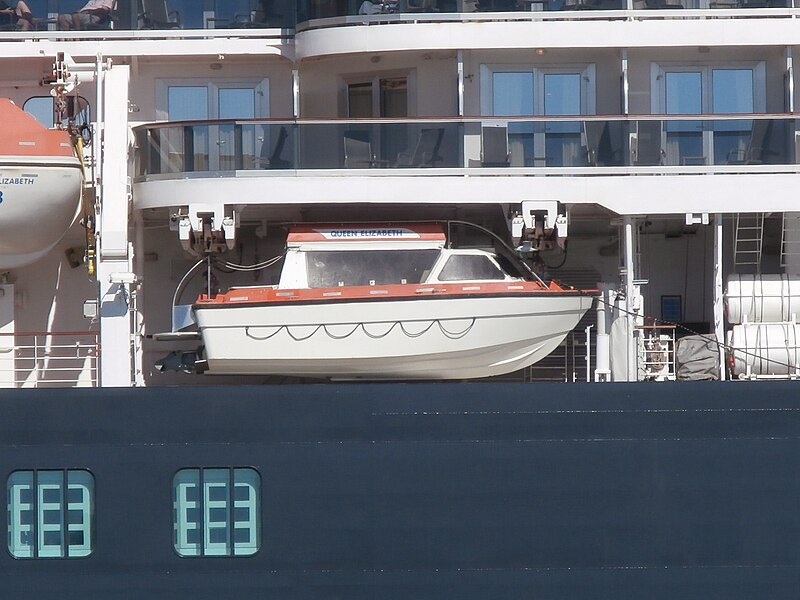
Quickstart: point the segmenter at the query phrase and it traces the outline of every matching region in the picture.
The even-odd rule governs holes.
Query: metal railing
[[[26,332],[22,333],[0,333],[0,388],[77,387],[96,387],[98,383],[99,338],[98,332]]]
[[[508,117],[471,118],[336,120],[229,120],[162,123],[142,125],[134,128],[139,154],[138,177],[210,172],[277,171],[338,169],[359,170],[368,175],[396,174],[400,168],[466,169],[476,174],[504,171],[558,172],[589,175],[605,173],[627,174],[672,168],[672,172],[749,172],[764,167],[797,166],[800,127],[795,116],[750,114],[732,115],[601,117]]]
[[[192,0],[168,0],[162,3],[156,2],[145,3],[140,0],[116,0],[110,19],[100,21],[92,26],[94,36],[102,36],[106,31],[143,29],[150,30],[236,28],[249,29],[279,28],[292,28],[296,22],[297,6],[294,0],[214,0],[207,2]],[[33,15],[33,27],[42,30],[56,30],[59,26],[57,16],[68,15],[77,11],[85,4],[85,0],[25,0]]]
[[[204,2],[193,0],[168,0],[156,10],[143,10],[141,1],[134,0],[118,0],[113,17],[98,28],[86,31],[70,32],[69,39],[158,39],[174,37],[214,37],[218,30],[223,37],[259,37],[265,32],[281,30],[281,37],[293,37],[295,27],[300,31],[333,27],[370,25],[388,23],[421,23],[545,20],[646,19],[672,18],[678,8],[682,19],[731,18],[795,18],[799,0],[373,0],[350,0],[335,2],[324,0],[273,0],[216,0]],[[81,0],[27,0],[34,17],[32,31],[16,31],[10,28],[0,31],[0,42],[27,39],[60,39],[65,35],[58,31],[58,16],[75,12],[85,3]]]
[[[420,23],[466,21],[496,21],[629,18],[633,12],[637,18],[669,18],[669,14],[676,15],[675,9],[680,9],[680,18],[706,18],[747,16],[780,17],[791,17],[793,9],[798,6],[797,0],[367,0],[351,0],[347,2],[331,3],[318,0],[301,0],[297,16],[297,31],[330,27],[353,26],[387,23]]]
[[[522,380],[526,382],[541,382],[545,381],[570,383],[591,381],[593,371],[594,341],[589,331],[585,328],[583,331],[573,330],[552,353],[540,361],[524,369],[521,373]]]
[[[676,356],[675,352],[676,342],[676,325],[643,325],[637,327],[638,333],[637,337],[638,343],[638,380],[643,381],[674,381],[676,377]]]

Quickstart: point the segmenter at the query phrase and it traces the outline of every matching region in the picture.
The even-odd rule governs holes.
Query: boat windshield
[[[485,255],[454,255],[449,257],[439,275],[439,281],[461,281],[484,280],[501,280],[505,279],[505,273]]]
[[[306,260],[308,284],[310,288],[326,288],[342,286],[407,284],[420,284],[426,279],[440,253],[437,249],[411,250],[306,251]]]

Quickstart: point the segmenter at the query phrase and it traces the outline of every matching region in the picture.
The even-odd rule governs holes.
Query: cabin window
[[[28,470],[12,472],[7,481],[8,545],[10,553],[16,558],[74,558],[88,556],[92,550],[92,526],[94,514],[94,477],[87,470]]]
[[[309,288],[328,288],[342,286],[358,286],[404,284],[418,284],[425,280],[439,255],[439,250],[366,250],[362,251],[314,251],[305,253]]]
[[[595,65],[533,67],[525,65],[481,65],[481,114],[493,117],[551,116],[556,117],[575,116],[575,120],[524,121],[516,120],[508,122],[508,152],[512,166],[581,166],[586,164],[586,153],[583,144],[583,123],[579,115],[591,115],[596,112],[595,91]]]
[[[681,120],[674,117],[664,122],[661,143],[665,162],[669,165],[682,165],[735,164],[763,162],[764,144],[768,138],[769,120],[754,121],[745,117],[767,111],[764,62],[754,63],[707,65],[693,64],[651,65],[651,109],[654,114],[679,115],[725,115],[720,119],[704,119],[698,118]],[[733,115],[742,115],[746,118],[737,118]]]
[[[169,121],[265,118],[269,116],[269,79],[217,80],[213,81],[188,79],[157,80],[156,91],[156,119]]]
[[[481,255],[453,255],[446,262],[439,275],[439,281],[460,281],[483,280],[501,280],[505,279],[505,274],[489,257]]]
[[[260,476],[253,468],[191,468],[178,471],[174,477],[173,492],[174,548],[179,555],[184,557],[201,556],[245,556],[254,554],[260,547]]]
[[[346,88],[346,102],[345,113],[348,118],[404,118],[415,112],[410,108],[410,96],[413,92],[414,84],[413,74],[407,73],[388,75],[377,75],[362,77],[348,77],[345,82]]]

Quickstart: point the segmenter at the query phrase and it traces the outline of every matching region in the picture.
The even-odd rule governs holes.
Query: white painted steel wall
[[[683,215],[700,211],[726,213],[752,211],[757,198],[759,211],[778,212],[796,209],[797,202],[795,192],[798,175],[793,173],[764,173],[734,174],[703,175],[700,167],[694,175],[655,174],[669,171],[668,167],[640,168],[641,176],[613,175],[545,177],[524,176],[516,169],[502,169],[503,176],[465,176],[467,170],[446,171],[439,169],[403,170],[403,176],[388,173],[372,175],[355,174],[351,171],[303,171],[291,176],[249,171],[239,172],[239,176],[226,178],[166,179],[135,183],[134,188],[134,208],[141,209],[174,206],[176,198],[210,197],[229,198],[247,198],[249,204],[327,204],[342,203],[459,204],[518,203],[524,200],[556,200],[571,204],[595,204],[603,206],[620,215],[658,214],[663,215]]]
[[[713,11],[712,15],[695,11],[681,11],[681,19],[649,16],[645,14],[628,14],[636,18],[611,20],[582,18],[558,21],[506,21],[451,23],[408,23],[371,26],[357,26],[326,28],[298,33],[296,37],[296,50],[298,59],[337,55],[422,50],[497,49],[570,48],[595,49],[599,48],[704,47],[753,47],[792,45],[800,43],[796,22],[791,18],[684,18],[691,15],[721,16],[721,11]]]
[[[101,103],[103,124],[102,138],[108,141],[104,146],[101,168],[101,190],[102,205],[99,217],[99,233],[97,277],[100,307],[100,343],[102,351],[100,367],[100,384],[105,387],[132,386],[132,366],[130,294],[130,286],[119,282],[122,274],[131,272],[128,227],[129,202],[128,193],[128,101],[129,67],[117,64],[104,73],[104,81],[99,86],[103,93]]]

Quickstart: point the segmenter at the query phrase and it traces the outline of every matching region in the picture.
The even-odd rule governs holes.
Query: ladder
[[[764,223],[764,213],[736,213],[734,249],[734,263],[736,272],[741,272],[740,267],[748,270],[752,269],[756,273],[760,272],[763,241]]]
[[[800,274],[800,213],[783,213],[782,217],[781,238],[781,247],[780,264],[787,274]]]

